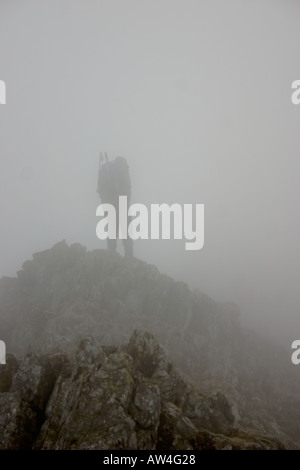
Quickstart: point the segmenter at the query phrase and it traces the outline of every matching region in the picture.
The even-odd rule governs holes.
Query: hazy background
[[[157,266],[163,271],[200,289],[220,301],[233,300],[239,304],[245,322],[278,339],[287,347],[300,336],[299,249],[300,232],[299,213],[299,188],[300,108],[291,104],[291,82],[300,78],[299,48],[300,40],[300,2],[296,0],[205,0],[105,0],[65,0],[31,1],[0,0],[0,77],[7,85],[7,105],[0,105],[0,179],[1,255],[0,275],[14,275],[31,253],[46,249],[64,238],[68,243],[79,242],[91,249],[107,245],[96,238],[96,187],[99,150],[107,151],[111,158],[121,154],[129,160],[133,187],[133,202],[205,203],[205,245],[201,251],[184,251],[184,241],[138,241],[135,245],[135,255]]]

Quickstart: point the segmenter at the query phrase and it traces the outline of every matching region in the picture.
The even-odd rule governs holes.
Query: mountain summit
[[[0,334],[7,347],[7,365],[0,365],[0,428],[4,430],[0,439],[0,448],[72,449],[135,449],[300,448],[300,419],[299,377],[287,351],[240,325],[238,307],[232,303],[218,303],[199,291],[191,291],[187,285],[159,272],[156,267],[137,259],[124,259],[120,255],[104,250],[88,251],[79,244],[68,245],[64,240],[48,250],[33,255],[33,259],[24,263],[16,278],[3,277],[0,282]]]

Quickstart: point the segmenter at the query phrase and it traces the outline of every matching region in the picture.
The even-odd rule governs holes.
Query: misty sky
[[[34,0],[0,0],[0,79],[7,83],[7,104],[0,106],[0,168],[1,256],[0,275],[13,275],[34,252],[44,250],[65,238],[69,244],[79,241],[89,249],[107,247],[96,236],[96,188],[99,150],[107,151],[111,159],[120,154],[127,158],[131,173],[133,202],[150,203],[203,203],[205,207],[205,242],[203,250],[190,252],[184,251],[184,241],[139,241],[135,243],[135,256],[158,266],[160,270],[222,301],[232,300],[239,304],[245,321],[271,334],[289,347],[292,341],[300,338],[299,247],[300,234],[299,211],[299,191],[300,107],[291,104],[291,82],[300,78],[299,46],[300,42],[300,2],[296,0],[159,0]]]

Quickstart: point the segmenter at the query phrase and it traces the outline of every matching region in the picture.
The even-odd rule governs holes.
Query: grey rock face
[[[18,370],[18,363],[15,357],[11,354],[7,354],[6,359],[6,365],[4,365],[0,364],[0,393],[6,392],[10,389],[15,372]]]
[[[23,401],[16,393],[0,393],[0,430],[1,428],[0,437],[0,450],[20,450],[29,449],[38,432],[37,419],[36,414],[32,409],[28,403]]]
[[[12,361],[7,367],[12,370],[13,380],[9,390],[0,394],[0,423],[2,431],[0,439],[0,449],[135,449],[186,449],[235,447],[280,448],[280,443],[265,436],[251,436],[234,428],[234,421],[227,398],[219,394],[212,396],[203,396],[180,376],[168,362],[166,353],[153,336],[146,332],[134,331],[128,345],[121,348],[107,348],[106,353],[92,337],[84,339],[72,357],[68,360],[62,355],[26,356],[16,372]],[[228,435],[215,433],[210,429],[226,431]]]
[[[14,406],[14,416],[20,416],[20,407],[11,404],[20,395],[34,414],[39,436],[36,445],[46,448],[70,446],[77,448],[81,418],[77,418],[76,409],[80,414],[89,401],[82,396],[73,408],[69,408],[69,393],[75,399],[75,389],[107,381],[107,388],[102,390],[105,397],[111,394],[114,379],[118,389],[123,383],[124,395],[112,394],[119,409],[119,428],[96,443],[95,447],[119,445],[118,438],[129,448],[139,445],[151,448],[159,443],[161,428],[157,416],[165,416],[164,436],[169,428],[172,411],[184,409],[184,419],[197,429],[205,429],[207,433],[229,435],[235,429],[245,429],[272,436],[289,447],[299,448],[300,420],[299,373],[289,361],[289,353],[240,326],[238,307],[232,303],[220,304],[199,291],[192,292],[187,285],[160,273],[156,267],[136,259],[128,260],[102,249],[88,252],[79,243],[69,246],[62,241],[49,250],[33,255],[33,259],[24,263],[16,278],[0,279],[0,331],[8,352],[14,354],[18,361],[8,354],[8,367],[0,366],[0,392],[13,394],[6,406]],[[205,437],[193,440],[201,448],[211,441],[211,434]],[[46,415],[48,424],[47,432],[39,428]],[[90,419],[92,429],[98,419],[91,412]],[[53,434],[60,425],[62,430],[60,438]],[[92,445],[88,438],[85,444],[80,440],[82,447]],[[149,404],[149,410],[145,410],[144,399]],[[166,410],[167,403],[171,403],[170,413]],[[49,412],[48,406],[56,409],[55,413]],[[60,399],[54,400],[53,394],[58,394]],[[199,400],[199,392],[206,398]],[[32,357],[36,358],[33,368]],[[127,373],[133,381],[131,385]]]

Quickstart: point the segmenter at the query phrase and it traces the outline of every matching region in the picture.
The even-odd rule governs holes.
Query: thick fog
[[[235,301],[239,306],[245,323],[273,336],[287,347],[300,336],[299,251],[300,228],[299,217],[299,187],[300,107],[291,103],[291,82],[299,78],[300,4],[297,0],[227,0],[165,0],[161,1],[119,0],[65,0],[31,1],[0,0],[0,79],[6,82],[6,105],[0,105],[1,275],[13,275],[34,252],[41,251],[64,239],[69,243],[78,242],[90,249],[107,247],[96,237],[97,177],[99,151],[106,151],[111,159],[121,154],[128,160],[132,182],[132,203],[203,203],[205,207],[205,242],[202,251],[185,251],[184,240],[137,240],[134,255],[157,266],[160,270],[221,301]]]

